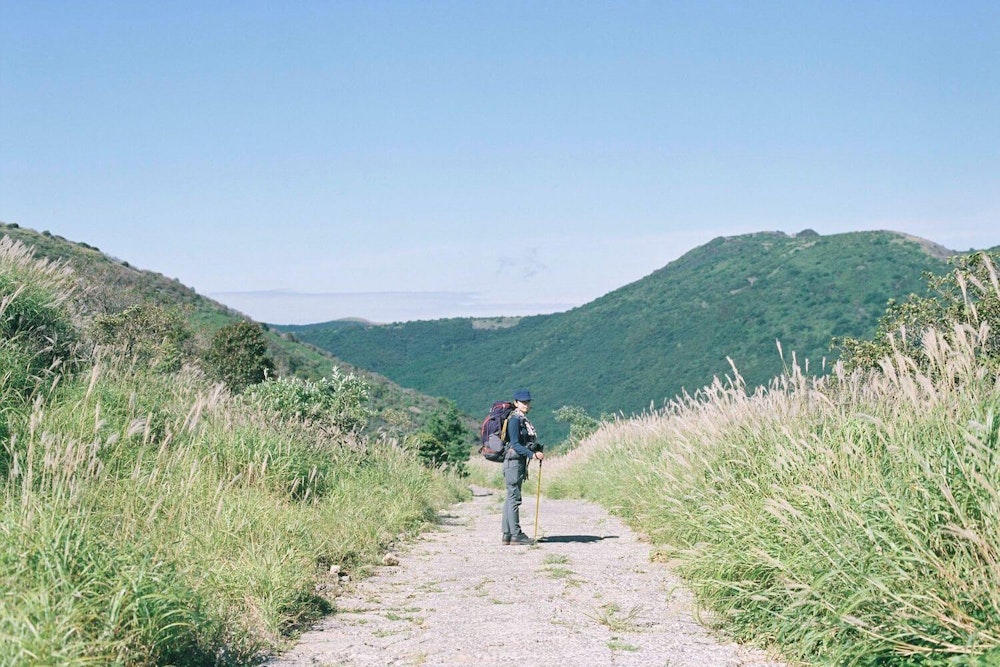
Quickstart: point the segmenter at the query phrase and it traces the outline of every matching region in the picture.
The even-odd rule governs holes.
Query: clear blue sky
[[[356,315],[378,321],[553,312],[580,305],[647,274],[717,236],[769,230],[832,233],[880,228],[907,232],[959,250],[1000,245],[1000,2],[668,2],[306,2],[131,2],[0,0],[0,220],[89,243],[136,266],[161,272],[258,319],[274,323],[308,323]]]

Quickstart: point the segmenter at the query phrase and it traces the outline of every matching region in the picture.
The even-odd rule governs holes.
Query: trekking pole
[[[538,478],[536,488],[536,507],[534,529],[534,535],[533,539],[537,541],[538,533],[538,526],[540,502],[541,473],[542,467],[542,460],[539,460]]]

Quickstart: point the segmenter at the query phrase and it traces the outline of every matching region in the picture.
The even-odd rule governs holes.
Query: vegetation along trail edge
[[[539,511],[539,542],[531,546],[501,546],[498,530],[502,494],[476,488],[472,499],[443,511],[441,524],[404,548],[397,564],[380,567],[374,576],[349,584],[335,602],[336,612],[305,633],[293,649],[267,663],[271,667],[315,665],[439,665],[628,666],[783,666],[761,652],[723,639],[696,621],[692,596],[664,564],[649,561],[650,546],[600,506],[583,501],[542,499]],[[525,525],[534,525],[534,517],[528,515]]]

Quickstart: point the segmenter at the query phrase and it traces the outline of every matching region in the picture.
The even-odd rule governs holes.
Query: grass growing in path
[[[636,605],[624,612],[617,604],[610,603],[595,608],[592,613],[584,613],[591,619],[617,633],[626,632],[633,632],[637,630],[636,620],[642,612],[642,605]]]

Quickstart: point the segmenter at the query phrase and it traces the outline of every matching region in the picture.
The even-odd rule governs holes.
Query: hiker
[[[506,496],[503,509],[502,526],[502,545],[531,545],[534,541],[521,531],[519,521],[519,510],[522,500],[522,484],[527,478],[527,468],[529,459],[536,458],[540,461],[544,458],[541,445],[537,441],[536,431],[527,418],[527,414],[531,407],[531,393],[526,389],[518,389],[513,395],[514,410],[510,415],[507,425],[507,434],[509,438],[509,446],[503,464],[503,473],[506,486]]]

